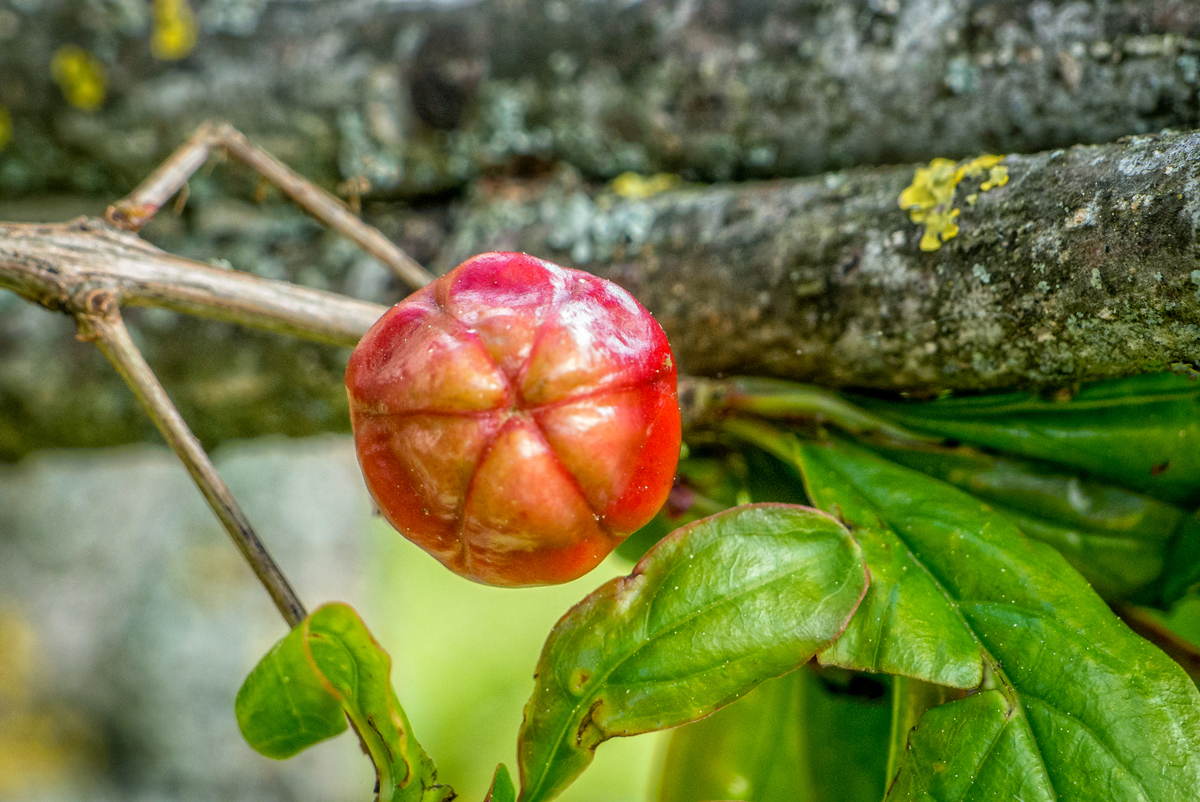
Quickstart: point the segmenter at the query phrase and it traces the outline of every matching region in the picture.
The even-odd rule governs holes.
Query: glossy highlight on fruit
[[[603,279],[518,253],[489,253],[472,258],[386,312],[361,341],[350,359],[346,380],[358,457],[369,489],[386,519],[400,532],[458,574],[483,583],[508,586],[551,584],[571,580],[591,570],[627,535],[647,522],[664,502],[670,490],[680,448],[681,428],[676,393],[676,368],[665,334],[650,314],[626,291]]]

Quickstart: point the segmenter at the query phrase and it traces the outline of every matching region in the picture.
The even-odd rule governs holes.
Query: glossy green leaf
[[[862,597],[868,583],[860,549],[844,528],[830,516],[808,508],[777,504],[738,507],[683,527],[653,547],[628,576],[608,582],[567,613],[554,628],[538,662],[535,691],[527,706],[518,747],[523,802],[540,802],[556,795],[587,767],[598,744],[611,737],[653,731],[695,720],[740,697],[764,680],[792,670],[839,636]]]
[[[913,430],[983,446],[1011,454],[1041,459],[1080,470],[1185,507],[1200,504],[1200,381],[1166,373],[1092,383],[1083,387],[1070,401],[1057,401],[1026,393],[951,398],[930,402],[901,403],[856,398],[865,408]]]
[[[1064,784],[1062,794],[1056,793],[1058,786],[1050,776],[1050,766],[1042,766],[1038,760],[1040,744],[1036,742],[1028,722],[999,690],[988,690],[959,701],[927,711],[910,737],[908,752],[886,798],[888,802],[915,800],[922,802],[981,802],[995,800],[1021,800],[1025,802],[1057,802],[1061,800],[1125,800],[1192,799],[1177,794],[1167,797],[1139,795],[1140,789],[1128,785],[1128,777],[1118,770],[1116,780],[1126,785],[1112,797],[1103,792],[1094,795],[1069,777],[1060,775],[1057,780]],[[1051,750],[1074,745],[1084,750],[1099,745],[1076,742],[1050,746]]]
[[[1163,579],[1162,600],[1165,606],[1169,606],[1190,593],[1200,593],[1200,510],[1185,521],[1172,547]]]
[[[873,508],[850,496],[838,497],[838,507],[825,505],[826,494],[811,495],[826,488],[806,472],[811,497],[836,515],[840,507],[854,504],[853,526],[871,573],[871,583],[861,607],[840,639],[819,654],[820,662],[852,669],[898,674],[958,688],[975,688],[982,679],[983,665],[978,643],[961,625],[960,616],[950,600]],[[725,430],[800,468],[802,444],[794,435],[755,421],[734,419],[728,422]]]
[[[337,602],[317,609],[275,645],[249,675],[236,697],[235,708],[239,726],[249,745],[266,756],[281,760],[347,729],[347,716],[354,724],[375,766],[379,780],[378,797],[379,801],[431,802],[453,798],[453,791],[436,783],[436,768],[415,738],[390,684],[391,659],[377,643],[353,609]]]
[[[1106,598],[1124,598],[1156,581],[1162,572],[1171,540],[1185,519],[1184,510],[1149,496],[1101,482],[1051,470],[1045,463],[992,456],[967,447],[949,448],[931,446],[903,448],[887,445],[870,445],[871,449],[893,461],[947,482],[991,504],[1025,534],[1053,546]]]
[[[1200,785],[1200,694],[1178,665],[1129,630],[1055,550],[1024,537],[1012,523],[960,490],[852,446],[803,444],[799,454],[811,495],[865,538],[860,526],[874,528],[882,522],[937,584],[961,617],[958,628],[978,642],[989,670],[982,693],[931,710],[923,716],[910,741],[912,749],[888,798],[894,800],[981,800],[1006,799],[1075,801],[1114,800],[1194,801]]]
[[[710,800],[752,800],[756,802],[880,802],[885,788],[884,762],[891,706],[884,697],[868,701],[845,690],[834,693],[806,666],[780,678],[768,680],[741,699],[706,718],[679,728],[671,737],[660,782],[658,802],[706,802]]]
[[[484,802],[517,802],[517,792],[508,769],[504,764],[499,764],[496,769],[493,780],[487,796]]]

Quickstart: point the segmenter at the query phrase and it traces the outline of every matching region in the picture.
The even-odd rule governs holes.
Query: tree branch
[[[438,259],[444,269],[483,249],[524,250],[606,276],[627,287],[664,323],[683,370],[694,375],[763,374],[828,386],[853,386],[920,393],[948,389],[1058,386],[1081,380],[1137,373],[1200,359],[1200,134],[1172,134],[1004,160],[1011,180],[1004,186],[980,193],[979,179],[964,179],[954,199],[960,233],[932,253],[919,250],[921,230],[897,204],[901,191],[914,177],[913,167],[860,171],[800,181],[688,188],[636,201],[581,182],[568,171],[553,180],[486,183],[459,216],[454,237]],[[75,313],[80,290],[106,288],[127,304],[162,307],[323,342],[350,345],[379,317],[384,307],[175,257],[94,219],[58,225],[0,224],[0,284],[48,308]],[[215,439],[268,430],[310,432],[317,426],[345,425],[340,357],[318,362],[292,344],[283,350],[259,341],[238,341],[238,352],[259,378],[274,376],[267,427],[257,420],[245,394],[200,393],[186,408],[192,423]],[[55,394],[0,416],[0,446],[10,457],[38,447],[82,443],[79,432],[47,438],[41,420],[87,420],[118,443],[140,436],[111,397],[100,397],[87,370],[72,365],[69,384],[88,392]],[[227,347],[191,327],[170,341],[191,338],[172,371],[181,374],[180,398],[214,378],[189,376],[198,354]],[[45,366],[62,359],[61,347],[48,340],[35,360]]]
[[[121,320],[116,297],[105,290],[92,290],[79,299],[80,310],[76,315],[81,339],[93,341],[125,381],[172,449],[181,460],[204,497],[271,598],[290,628],[296,626],[307,614],[298,596],[257,535],[245,514],[145,361]]]
[[[700,181],[808,175],[854,166],[966,157],[982,151],[1031,152],[1176,127],[1200,127],[1196,98],[1200,19],[1188,3],[1130,0],[1121,3],[927,0],[921,3],[728,0],[719,3],[562,0],[558,2],[398,3],[391,0],[225,0],[204,13],[197,49],[177,65],[152,61],[145,33],[123,3],[92,4],[87,15],[64,14],[61,3],[12,3],[16,29],[0,50],[1,97],[18,123],[0,179],[0,195],[63,189],[87,193],[140,180],[205,118],[223,117],[326,187],[364,175],[379,194],[413,196],[465,186],[482,173],[522,160],[565,161],[591,177],[610,178],[626,170],[676,172]],[[47,73],[47,46],[71,41],[104,57],[109,79],[108,101],[96,114],[71,110]]]
[[[63,224],[0,224],[0,286],[51,310],[75,314],[88,311],[82,305],[91,291],[104,290],[123,304],[161,308],[234,323],[299,338],[342,345],[354,345],[387,307],[205,264],[162,252],[130,232],[123,232],[100,220],[82,218]]]
[[[313,217],[340,232],[390,269],[412,288],[419,288],[433,280],[433,276],[376,229],[362,222],[345,204],[252,143],[229,124],[206,122],[181,146],[157,168],[126,198],[109,207],[105,218],[116,227],[135,232],[141,229],[174,194],[184,189],[188,180],[208,159],[214,150],[220,150],[237,158],[279,189]]]
[[[854,171],[805,180],[688,188],[636,200],[580,184],[570,173],[555,180],[482,184],[439,262],[445,268],[474,253],[490,250],[522,250],[597,273],[625,286],[658,317],[670,337],[682,370],[698,375],[759,374],[818,384],[923,393],[1058,385],[1200,363],[1200,133],[1174,133],[1002,160],[1008,184],[982,191],[988,173],[962,180],[950,205],[959,210],[957,235],[932,252],[921,251],[922,230],[899,205],[901,193],[914,179],[914,167]]]

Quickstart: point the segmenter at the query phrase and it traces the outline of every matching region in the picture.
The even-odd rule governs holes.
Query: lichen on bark
[[[913,393],[1063,384],[1200,362],[1200,303],[1191,280],[1200,228],[1200,134],[1169,134],[1003,160],[1011,179],[962,208],[958,235],[933,252],[920,251],[921,231],[896,204],[914,168],[851,171],[798,181],[686,189],[628,202],[566,180],[482,188],[441,258],[448,265],[467,253],[496,248],[531,251],[597,272],[625,285],[656,314],[671,337],[683,371],[696,374],[759,373],[828,385],[895,390]]]

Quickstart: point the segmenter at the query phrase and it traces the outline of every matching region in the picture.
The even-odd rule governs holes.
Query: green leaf
[[[982,693],[931,710],[923,716],[910,741],[911,751],[888,798],[892,800],[1091,800],[1193,801],[1200,786],[1200,694],[1178,665],[1129,630],[1055,550],[1022,536],[1015,526],[983,504],[955,488],[852,447],[836,444],[800,446],[800,459],[810,493],[822,507],[835,511],[865,543],[881,524],[896,535],[917,565],[935,581],[961,618],[957,629],[977,641],[989,668]]]
[[[802,668],[781,677],[766,681],[738,701],[699,721],[680,727],[671,736],[660,781],[659,802],[705,802],[709,800],[752,800],[756,802],[807,802],[814,799],[812,771],[807,758],[803,717],[808,678]]]
[[[1085,385],[1070,401],[1056,401],[1025,393],[953,398],[924,403],[887,402],[864,398],[855,400],[867,409],[914,430],[984,446],[1010,454],[1041,459],[1080,470],[1188,508],[1200,504],[1200,382],[1165,372]]]
[[[598,744],[609,738],[658,730],[695,720],[740,697],[762,681],[794,669],[839,635],[862,597],[868,583],[860,549],[842,526],[825,513],[791,505],[768,504],[739,507],[694,523],[671,534],[647,553],[629,576],[608,582],[569,611],[552,630],[537,665],[535,690],[527,706],[518,747],[523,802],[537,802],[554,797],[587,767]]]
[[[493,780],[487,796],[484,802],[517,802],[517,792],[508,769],[504,764],[499,764],[496,769]]]
[[[1055,547],[1105,598],[1124,598],[1154,582],[1161,575],[1171,540],[1185,518],[1185,512],[1163,501],[1109,484],[1051,470],[1046,464],[992,456],[967,447],[949,448],[930,446],[904,448],[872,443],[868,447],[892,461],[947,482],[985,501],[1015,524],[1025,534]]]
[[[993,800],[1021,800],[1025,802],[1056,802],[1070,800],[1109,800],[1192,799],[1178,794],[1166,797],[1140,795],[1141,789],[1126,784],[1130,778],[1118,769],[1114,771],[1112,794],[1104,786],[1107,778],[1101,777],[1101,789],[1070,776],[1058,776],[1056,783],[1049,776],[1051,765],[1040,765],[1038,758],[1043,745],[1036,742],[1025,717],[1016,712],[1002,691],[990,689],[962,700],[927,711],[910,737],[908,753],[886,798],[887,802],[918,799],[922,802]],[[1073,746],[1085,750],[1098,745],[1086,743],[1086,737],[1071,738],[1064,733],[1061,744],[1046,744],[1051,749],[1066,749]],[[1080,765],[1073,774],[1079,775],[1088,768],[1110,769]]]
[[[426,802],[453,798],[453,791],[436,783],[436,768],[415,738],[390,684],[391,659],[378,644],[352,608],[336,602],[317,609],[275,645],[249,675],[236,697],[235,709],[240,729],[250,746],[270,758],[283,759],[347,729],[347,717],[354,723],[364,746],[374,762],[379,782],[378,801]]]
[[[968,692],[898,675],[892,677],[892,716],[890,725],[885,776],[890,779],[895,777],[908,748],[909,735],[926,711],[964,697]]]
[[[1178,536],[1174,542],[1163,578],[1162,603],[1168,607],[1188,594],[1200,592],[1200,510],[1185,521]]]
[[[891,707],[882,699],[869,701],[844,690],[834,693],[805,666],[780,678],[768,680],[741,699],[706,718],[679,728],[670,739],[660,783],[658,802],[706,802],[710,800],[752,800],[756,802],[879,802],[885,789],[884,760]]]
[[[898,674],[958,688],[978,687],[984,673],[979,645],[961,625],[959,614],[949,599],[872,507],[859,503],[854,509],[855,516],[842,518],[861,531],[856,536],[871,572],[871,583],[863,603],[842,636],[818,655],[821,663],[853,669]],[[725,430],[766,450],[799,469],[802,463],[802,443],[793,435],[756,421],[733,419],[727,422]],[[824,503],[828,495],[819,478],[805,472],[811,498],[837,515],[838,508]],[[853,503],[852,498],[838,498],[839,505]]]

